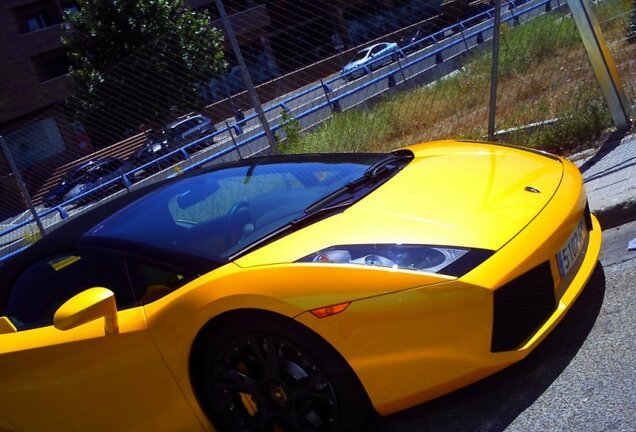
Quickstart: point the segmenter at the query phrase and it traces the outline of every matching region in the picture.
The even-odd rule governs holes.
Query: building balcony
[[[58,23],[39,30],[21,34],[19,36],[19,41],[21,54],[28,57],[57,49],[62,47],[62,43],[61,38],[63,34],[63,30],[62,23]]]

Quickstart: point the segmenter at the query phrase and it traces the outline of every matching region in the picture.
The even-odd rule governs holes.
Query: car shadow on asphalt
[[[573,359],[591,331],[599,315],[605,294],[605,273],[599,261],[586,287],[561,323],[557,327],[526,359],[494,375],[458,391],[402,412],[383,418],[379,428],[380,432],[415,431],[443,431],[447,432],[482,431],[503,431],[527,408],[533,404],[550,386],[554,382]]]

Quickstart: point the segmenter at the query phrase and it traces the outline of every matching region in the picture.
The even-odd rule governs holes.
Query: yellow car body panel
[[[492,326],[492,293],[495,287],[489,283],[490,278],[483,279],[470,273],[460,280],[418,288],[353,303],[345,312],[326,319],[318,319],[307,312],[296,319],[314,329],[347,358],[368,392],[374,406],[380,414],[389,414],[428,400],[469,384],[493,373],[525,357],[554,327],[561,319],[585,286],[597,263],[601,245],[600,227],[593,217],[594,228],[590,233],[586,252],[574,278],[567,281],[556,280],[555,292],[559,293],[558,307],[546,322],[521,347],[504,353],[490,353]],[[521,252],[528,257],[519,267],[512,267],[513,259],[489,263],[490,271],[510,268],[509,281],[521,273],[520,268],[530,267],[535,258],[524,246],[528,240],[524,234],[506,246],[515,252]],[[555,233],[554,244],[559,244],[564,232],[571,232],[571,225],[567,223]],[[550,237],[550,232],[539,233],[537,228],[534,239]]]
[[[143,307],[119,311],[120,332],[116,335],[105,336],[103,320],[97,320],[67,331],[61,331],[51,326],[0,335],[0,417],[5,417],[18,431],[102,431],[125,430],[185,431],[201,429],[201,425],[195,418],[147,332]],[[112,416],[115,407],[118,416]]]
[[[438,396],[476,381],[523,358],[553,329],[581,292],[596,266],[601,246],[601,230],[597,220],[592,218],[593,226],[580,264],[572,278],[564,281],[559,279],[555,261],[555,252],[562,246],[581,218],[586,203],[579,170],[569,162],[563,160],[565,173],[561,186],[553,200],[526,229],[522,231],[486,262],[457,281],[434,285],[354,303],[343,313],[328,319],[319,320],[310,314],[305,314],[298,319],[322,335],[350,361],[368,392],[376,409],[382,414],[388,414]],[[546,260],[550,261],[555,284],[558,307],[546,322],[518,349],[503,353],[491,353],[489,349],[492,329],[492,291]],[[363,352],[363,341],[382,341],[382,346]],[[386,309],[388,313],[384,320],[381,311]],[[342,328],[347,328],[347,334],[343,336]]]
[[[237,311],[263,310],[293,318],[322,337],[349,363],[379,414],[389,414],[472,383],[525,357],[555,326],[580,293],[596,265],[601,245],[601,230],[594,216],[583,253],[566,280],[561,281],[555,255],[583,218],[586,202],[581,175],[569,161],[504,146],[478,143],[445,141],[409,147],[416,157],[400,173],[348,209],[278,239],[192,281],[149,305],[118,311],[120,334],[105,336],[103,319],[63,332],[51,326],[0,335],[0,428],[25,431],[86,430],[214,430],[195,397],[190,367],[191,347],[204,325],[220,316]],[[330,246],[378,243],[402,243],[488,249],[496,252],[487,260],[460,278],[438,274],[349,264],[296,263],[300,259]],[[558,305],[549,318],[518,347],[504,352],[492,352],[493,296],[498,288],[543,263],[549,261]],[[308,312],[315,308],[351,302],[343,312],[321,319]],[[86,410],[83,420],[71,413]],[[107,415],[116,409],[117,421]]]
[[[200,420],[205,423],[205,417],[198,407],[190,381],[189,358],[194,340],[200,330],[211,318],[230,311],[250,309],[271,311],[281,315],[293,317],[318,307],[363,298],[381,296],[387,293],[389,288],[401,290],[453,279],[447,276],[404,271],[388,271],[381,269],[370,269],[360,272],[360,266],[327,267],[317,264],[279,264],[254,268],[247,271],[232,263],[192,282],[178,291],[146,306],[149,328],[157,346],[193,408],[198,411]],[[303,290],[297,289],[301,280],[314,282],[305,285]]]

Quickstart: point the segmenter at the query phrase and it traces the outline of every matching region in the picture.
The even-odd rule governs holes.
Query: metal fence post
[[[626,95],[612,55],[588,0],[566,0],[580,34],[591,64],[617,130],[621,131],[629,129],[630,125],[629,115],[631,110],[630,104]]]
[[[47,234],[46,233],[45,229],[33,204],[24,182],[17,167],[3,136],[0,134],[0,146],[10,167],[10,168],[16,179],[21,193],[32,215],[42,237]]]
[[[406,82],[406,79],[403,68],[402,66],[400,57],[398,55],[397,63],[402,76],[403,82]]]
[[[497,92],[498,70],[499,47],[501,14],[501,0],[494,0],[494,7],[493,38],[493,48],[491,70],[490,98],[488,128],[488,139],[492,141],[495,139],[495,124],[496,114]]]
[[[332,112],[332,114],[341,112],[341,109],[338,101],[332,102],[332,101],[329,96],[329,92],[332,91],[330,87],[324,83],[322,79],[320,79],[322,89]]]
[[[227,121],[225,121],[225,124],[227,129],[229,133],[234,147],[240,159],[242,160],[243,158],[240,151],[235,139],[232,129],[229,125]]]
[[[263,128],[273,154],[278,154],[277,141],[273,133],[270,128],[254,86],[252,79],[248,70],[230,21],[228,17],[224,6],[222,0],[216,0],[216,5],[222,21],[225,30],[240,68],[244,83],[251,102],[258,116]]]

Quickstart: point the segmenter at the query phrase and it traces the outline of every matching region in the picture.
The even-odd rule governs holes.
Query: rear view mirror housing
[[[69,330],[103,317],[105,319],[104,330],[107,335],[113,335],[119,332],[116,302],[114,294],[111,290],[101,287],[94,287],[81,292],[64,303],[55,313],[53,323],[55,328],[62,330]]]

